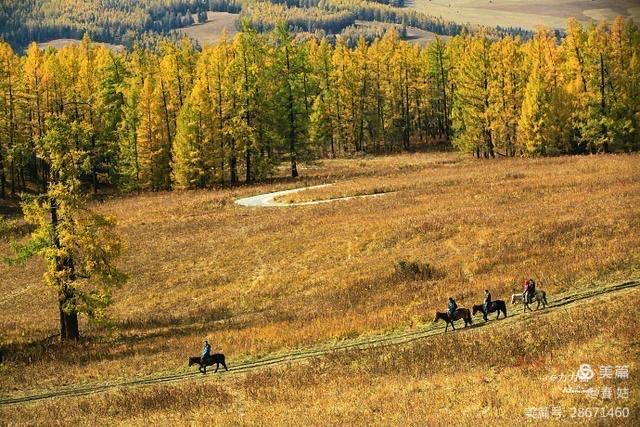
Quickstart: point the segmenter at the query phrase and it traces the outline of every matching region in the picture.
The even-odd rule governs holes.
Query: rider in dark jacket
[[[485,298],[483,304],[483,315],[485,322],[487,319],[488,311],[489,311],[491,304],[492,301],[490,292],[487,290],[485,290]]]
[[[451,297],[449,298],[448,307],[448,313],[451,318],[453,317],[458,307],[453,297]]]
[[[202,363],[206,363],[209,359],[212,356],[210,355],[211,349],[211,345],[207,342],[209,341],[205,340],[201,356],[201,361]]]

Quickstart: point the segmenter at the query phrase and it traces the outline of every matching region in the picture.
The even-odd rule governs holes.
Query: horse
[[[436,312],[434,323],[438,321],[438,320],[442,320],[446,322],[445,333],[447,331],[449,324],[452,326],[453,330],[455,330],[454,321],[461,319],[463,319],[465,323],[465,328],[468,325],[473,324],[471,314],[469,310],[465,308],[458,308],[454,313],[453,317],[450,317],[448,313]]]
[[[201,358],[202,357],[189,357],[189,367],[195,364],[199,365],[199,371],[204,374],[206,374],[206,367],[216,365],[215,373],[217,372],[220,365],[222,365],[225,369],[225,371],[229,371],[225,363],[225,358],[224,354],[218,353],[214,354],[211,354],[207,360],[203,364]]]
[[[499,319],[500,313],[502,313],[504,318],[508,317],[507,316],[507,311],[505,302],[502,300],[495,300],[489,304],[488,309],[488,313],[498,312],[496,319]],[[488,320],[486,316],[484,316],[484,307],[483,303],[478,305],[473,305],[472,312],[474,316],[479,312],[483,313],[484,320],[486,321]]]
[[[530,311],[534,311],[528,306],[534,301],[538,302],[536,309],[537,311],[542,303],[542,308],[546,308],[548,304],[546,297],[546,292],[542,290],[536,290],[533,297],[530,302],[525,301],[523,294],[519,293],[513,294],[511,300],[511,304],[515,304],[519,302],[523,302],[524,307],[522,308],[524,313],[528,308]]]

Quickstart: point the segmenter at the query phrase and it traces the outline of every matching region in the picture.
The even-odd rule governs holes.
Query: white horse
[[[534,311],[528,305],[534,302],[537,302],[537,307],[536,309],[537,311],[542,303],[542,308],[546,308],[548,304],[546,297],[546,292],[542,290],[536,290],[533,297],[530,301],[525,301],[523,293],[517,293],[512,295],[511,300],[511,304],[515,304],[521,302],[523,303],[523,312],[527,310]]]

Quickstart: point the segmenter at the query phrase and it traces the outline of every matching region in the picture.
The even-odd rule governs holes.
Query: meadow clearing
[[[405,6],[424,13],[460,23],[468,23],[489,26],[518,27],[533,30],[540,25],[556,28],[565,28],[568,17],[573,17],[583,22],[606,20],[610,22],[618,15],[635,18],[636,22],[640,19],[640,7],[636,1],[632,0],[541,0],[533,2],[528,0],[406,0]]]
[[[176,31],[185,36],[197,41],[202,46],[215,43],[219,41],[221,36],[225,33],[230,39],[238,31],[237,27],[239,19],[239,14],[223,12],[217,12],[207,11],[207,22],[200,24],[196,24],[183,28],[176,29]]]
[[[214,190],[150,193],[110,199],[94,208],[118,217],[118,230],[127,245],[120,267],[131,276],[128,283],[114,293],[113,330],[82,325],[85,340],[60,347],[54,338],[58,325],[55,294],[41,287],[43,267],[38,259],[17,267],[0,264],[0,329],[5,361],[0,367],[2,396],[64,386],[187,371],[186,357],[198,353],[203,339],[208,337],[216,351],[224,351],[230,364],[288,350],[412,328],[432,322],[434,310],[445,311],[447,298],[454,295],[462,307],[481,302],[483,290],[488,287],[496,298],[507,299],[530,276],[553,296],[640,276],[640,176],[638,155],[567,156],[554,158],[475,160],[456,153],[416,153],[380,157],[328,160],[301,168],[301,179],[276,178],[269,183]],[[634,289],[618,299],[613,296],[526,317],[494,327],[436,337],[395,348],[344,352],[297,365],[226,377],[220,382],[197,382],[119,391],[74,399],[60,408],[54,401],[0,409],[0,420],[47,422],[47,415],[69,422],[92,419],[126,423],[246,420],[246,424],[277,423],[317,420],[319,425],[347,418],[357,423],[373,422],[472,420],[479,410],[507,421],[510,413],[557,399],[576,405],[580,397],[564,395],[540,376],[575,368],[580,361],[630,363],[637,391],[637,318],[625,307],[637,305],[640,294]],[[244,208],[233,203],[238,197],[332,181],[336,185],[289,195],[292,200],[312,200],[385,191],[385,196],[292,208]],[[418,280],[398,274],[397,265],[402,260],[430,264],[433,274]],[[15,230],[2,238],[1,255],[10,255],[9,241],[25,232],[18,222]]]

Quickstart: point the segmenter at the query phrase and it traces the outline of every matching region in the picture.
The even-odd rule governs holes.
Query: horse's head
[[[433,321],[434,323],[438,321],[438,320],[442,318],[442,313],[436,312],[435,317]]]
[[[515,304],[516,303],[517,295],[518,294],[512,294],[511,300],[511,304]]]
[[[476,313],[480,311],[479,307],[476,305],[474,305],[472,309],[472,314],[475,315],[476,315]]]
[[[189,360],[189,366],[191,366],[195,364],[199,363],[199,358],[194,357],[190,357]]]

